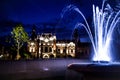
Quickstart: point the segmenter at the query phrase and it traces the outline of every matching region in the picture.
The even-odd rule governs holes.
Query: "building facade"
[[[34,58],[49,58],[64,57],[75,57],[75,43],[71,42],[67,42],[61,41],[63,42],[57,42],[57,40],[56,36],[50,33],[43,33],[40,35],[36,35],[38,36],[34,39],[29,40],[28,45],[28,50]]]

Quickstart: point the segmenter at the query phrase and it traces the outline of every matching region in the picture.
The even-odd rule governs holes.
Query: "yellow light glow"
[[[43,58],[49,58],[51,57],[47,54],[45,54],[44,53]]]
[[[61,46],[61,44],[59,43],[55,44],[58,46]]]
[[[40,37],[40,40],[44,40],[44,38],[42,37]]]
[[[50,37],[50,41],[54,40],[52,39],[54,38]]]
[[[76,45],[72,42],[71,42],[67,45],[70,46],[74,46]]]
[[[61,48],[60,53],[63,53],[63,50]]]
[[[65,46],[65,43],[63,43],[62,46]]]
[[[56,36],[53,36],[54,39],[56,39]]]
[[[32,52],[32,48],[30,46],[29,51],[30,52]]]
[[[47,43],[47,45],[50,45],[50,43]]]
[[[33,49],[33,52],[35,52],[35,46]]]
[[[47,38],[43,41],[48,42],[49,40]]]
[[[67,55],[68,53],[68,48],[66,51]]]
[[[31,42],[32,47],[34,44],[34,42]]]

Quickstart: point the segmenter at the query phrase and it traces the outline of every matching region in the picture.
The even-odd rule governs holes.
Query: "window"
[[[41,52],[43,52],[43,47],[41,47]]]
[[[63,49],[63,53],[66,53],[66,49]]]
[[[71,49],[71,53],[73,53],[73,49]]]
[[[57,49],[57,52],[60,53],[60,49]]]
[[[31,52],[35,52],[35,47],[30,47],[29,51]]]
[[[45,53],[49,52],[48,51],[48,47],[45,47]]]
[[[35,46],[32,50],[32,52],[35,52]]]
[[[54,54],[56,51],[57,50],[54,50]]]
[[[49,52],[52,52],[52,48],[50,46],[49,48]]]

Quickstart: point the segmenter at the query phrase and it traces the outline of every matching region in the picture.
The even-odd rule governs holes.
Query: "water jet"
[[[63,16],[67,11],[71,11],[72,10],[78,12],[82,17],[85,23],[86,24],[81,23],[77,23],[75,26],[75,28],[79,26],[80,26],[84,27],[88,34],[92,44],[94,52],[94,57],[93,55],[92,61],[103,61],[101,62],[106,61],[111,62],[112,60],[111,52],[112,54],[112,52],[110,48],[111,44],[111,40],[112,38],[113,32],[116,26],[120,20],[119,15],[120,15],[120,11],[116,12],[114,12],[110,5],[107,3],[105,6],[106,0],[103,0],[102,6],[101,10],[98,6],[93,5],[93,28],[90,28],[90,26],[87,21],[87,20],[84,15],[76,6],[72,5],[67,6],[65,10],[64,8],[62,14],[62,18]],[[94,33],[91,32],[93,31]]]
[[[114,11],[108,3],[107,4],[106,1],[107,0],[103,0],[102,6],[101,10],[98,6],[93,5],[93,28],[90,28],[90,27],[85,17],[81,11],[75,6],[74,5],[70,5],[66,8],[68,8],[68,10],[73,10],[79,13],[82,17],[85,22],[85,24],[81,23],[77,23],[75,27],[79,26],[83,26],[87,32],[91,41],[93,47],[94,53],[92,60],[89,64],[73,63],[69,65],[68,64],[68,69],[71,70],[73,70],[84,74],[91,75],[88,73],[93,73],[101,75],[104,73],[106,73],[103,75],[107,75],[108,76],[112,74],[113,77],[113,74],[118,75],[119,72],[120,74],[120,63],[117,63],[117,64],[112,61],[112,55],[111,57],[112,51],[110,48],[111,46],[111,41],[114,29],[116,28],[118,23],[119,23],[120,19],[120,9],[118,12],[114,12]],[[91,29],[95,29],[93,30],[94,34],[93,34]],[[65,11],[64,14],[66,11],[65,9]],[[109,72],[109,75],[106,74],[108,74]],[[105,2],[106,4],[105,6]]]

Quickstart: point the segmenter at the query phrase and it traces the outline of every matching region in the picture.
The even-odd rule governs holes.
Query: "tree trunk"
[[[16,60],[19,60],[20,58],[19,50],[20,48],[20,44],[18,40],[18,42],[17,45],[18,43],[17,50]]]

